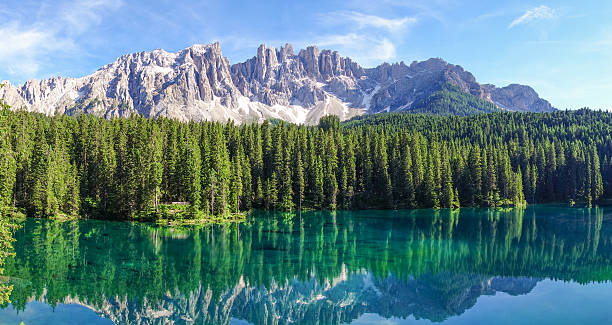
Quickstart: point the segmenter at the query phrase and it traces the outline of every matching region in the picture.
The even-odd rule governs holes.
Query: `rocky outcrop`
[[[490,96],[490,100],[499,107],[506,110],[517,111],[544,112],[551,112],[555,110],[548,101],[541,99],[535,91],[531,87],[517,84],[512,84],[502,88],[498,88],[493,85],[487,84],[482,86]]]
[[[311,46],[296,53],[291,45],[287,44],[279,49],[259,46],[256,56],[244,62],[231,65],[222,54],[219,44],[195,45],[173,54],[160,49],[125,55],[90,75],[80,78],[55,77],[41,81],[31,80],[19,87],[8,84],[0,90],[0,98],[15,109],[23,109],[50,115],[87,113],[108,118],[140,114],[147,117],[169,117],[184,121],[201,120],[248,122],[275,118],[297,123],[316,123],[321,116],[334,114],[346,119],[360,114],[406,110],[417,100],[429,95],[446,83],[454,84],[462,91],[492,102],[502,109],[539,112],[553,110],[550,104],[541,98],[529,86],[513,85],[502,88],[478,84],[473,75],[459,66],[450,64],[440,59],[432,59],[407,65],[402,62],[391,64],[385,63],[375,68],[365,69],[349,58],[343,57],[337,52]]]
[[[311,46],[295,55],[291,45],[287,44],[279,50],[262,45],[258,48],[257,56],[244,62],[233,65],[231,69],[234,82],[244,95],[251,100],[271,106],[277,105],[284,106],[296,105],[308,108],[315,107],[320,102],[332,97],[343,99],[351,98],[355,100],[361,98],[356,86],[356,80],[365,75],[364,69],[350,59],[341,57],[338,53],[327,50],[319,51],[317,47]]]

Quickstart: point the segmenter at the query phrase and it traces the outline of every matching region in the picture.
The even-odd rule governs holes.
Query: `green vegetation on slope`
[[[612,114],[585,110],[544,114],[512,113],[477,114],[466,117],[413,114],[380,114],[340,124],[335,117],[324,117],[319,127],[298,126],[280,122],[275,126],[265,123],[239,126],[212,122],[182,123],[167,119],[148,119],[140,117],[106,120],[87,115],[47,117],[39,114],[2,110],[0,114],[0,205],[22,208],[29,216],[86,216],[96,218],[202,218],[206,216],[224,216],[253,208],[275,210],[315,209],[321,210],[373,208],[450,208],[462,206],[505,206],[539,202],[591,202],[612,197],[610,180],[612,176]]]
[[[468,93],[463,92],[455,85],[448,83],[442,86],[440,90],[434,92],[428,96],[413,103],[410,108],[405,112],[414,113],[423,113],[441,115],[452,115],[465,116],[474,114],[498,112],[501,110],[495,105],[489,102]]]
[[[3,268],[6,262],[6,259],[15,255],[12,251],[12,243],[14,240],[12,233],[14,226],[2,213],[0,210],[0,305],[10,302],[9,298],[13,288],[13,286],[6,283],[5,279],[1,277],[4,272]]]
[[[13,240],[12,233],[15,228],[14,224],[10,219],[13,213],[10,208],[10,195],[13,191],[15,168],[14,158],[11,151],[6,149],[10,148],[9,137],[4,134],[7,132],[0,132],[0,276],[2,276],[7,258],[14,255],[12,252],[12,244]],[[9,297],[13,287],[6,284],[3,278],[0,278],[0,305],[10,302]],[[10,107],[0,100],[0,109],[9,109]],[[4,87],[4,84],[0,84],[0,88]],[[4,125],[0,124],[0,131]],[[4,121],[0,119],[0,122]]]

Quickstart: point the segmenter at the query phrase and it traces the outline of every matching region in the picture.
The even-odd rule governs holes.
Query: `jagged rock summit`
[[[403,62],[391,64],[386,63],[367,69],[334,51],[320,50],[313,45],[296,53],[291,45],[287,44],[279,49],[259,46],[256,56],[242,63],[232,64],[222,54],[219,43],[204,45],[197,44],[175,53],[170,53],[160,49],[125,55],[90,75],[79,78],[55,77],[39,81],[31,80],[18,88],[5,81],[5,87],[0,88],[0,98],[15,109],[23,109],[48,115],[89,113],[107,118],[140,114],[146,117],[169,117],[184,121],[195,120],[258,122],[267,119],[280,119],[295,123],[314,124],[324,115],[333,114],[344,120],[361,114],[408,110],[415,101],[422,99],[449,83],[461,91],[492,103],[502,110],[543,112],[555,110],[549,103],[540,98],[531,87],[513,84],[503,88],[477,83],[473,75],[457,65],[450,64],[440,59],[432,59],[407,65]]]

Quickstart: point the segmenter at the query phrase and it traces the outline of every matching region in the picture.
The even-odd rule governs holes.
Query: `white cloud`
[[[321,47],[330,47],[355,60],[362,65],[367,66],[372,66],[377,65],[384,61],[392,59],[396,57],[396,49],[394,44],[387,38],[378,38],[367,34],[347,33],[349,34],[326,35],[314,40],[313,43]]]
[[[122,0],[95,0],[89,1],[81,0],[64,4],[58,4],[54,12],[47,12],[34,23],[24,24],[18,18],[0,25],[0,65],[3,71],[21,80],[37,77],[39,72],[44,68],[46,62],[57,55],[83,55],[76,43],[76,37],[85,33],[93,26],[100,24],[103,16],[107,11],[118,9],[122,4]]]
[[[355,23],[361,28],[371,27],[380,28],[386,29],[393,32],[402,30],[413,24],[417,22],[417,18],[413,17],[406,17],[395,19],[385,18],[373,15],[368,15],[353,11],[353,12],[344,13],[345,17]]]
[[[405,39],[405,33],[398,33],[407,30],[419,20],[413,17],[393,18],[384,18],[379,16],[369,15],[354,11],[341,11],[319,15],[317,22],[324,27],[332,27],[323,32],[305,35],[300,38],[291,40],[274,40],[270,39],[264,40],[259,38],[241,35],[219,35],[212,38],[220,41],[224,48],[229,48],[235,51],[247,48],[250,52],[246,52],[240,57],[233,57],[234,61],[242,61],[246,56],[252,57],[252,49],[263,43],[273,46],[282,45],[288,41],[293,45],[296,52],[310,45],[316,45],[321,49],[329,49],[338,51],[341,55],[350,57],[361,65],[368,67],[375,66],[385,61],[393,60],[397,57],[396,42],[400,42]]]
[[[58,38],[54,33],[48,30],[43,30],[35,27],[25,28],[20,26],[15,22],[0,27],[0,44],[4,44],[0,48],[0,64],[6,67],[8,73],[17,76],[34,76],[38,71],[40,66],[40,62],[43,57],[53,53],[61,52],[74,51],[76,48],[75,44],[69,39]]]
[[[212,38],[221,42],[223,49],[231,48],[235,52],[239,50],[247,50],[242,57],[236,57],[230,58],[231,63],[235,63],[250,58],[254,54],[253,50],[261,44],[265,44],[268,46],[282,46],[287,42],[293,45],[296,52],[309,46],[315,45],[322,49],[328,49],[338,51],[341,55],[349,57],[364,66],[371,67],[396,58],[397,54],[395,44],[387,38],[365,33],[356,33],[352,32],[344,34],[329,34],[311,38],[288,40],[275,40],[271,39],[263,40],[262,39],[231,35],[224,35]]]
[[[347,46],[351,46],[365,41],[365,37],[366,36],[354,33],[347,34],[331,35],[326,35],[319,38],[314,42],[320,46],[332,46],[336,45]]]
[[[399,18],[390,18],[353,11],[341,11],[321,15],[319,22],[324,25],[331,26],[333,30],[338,32],[320,36],[310,40],[310,43],[337,50],[344,55],[351,57],[364,66],[373,66],[395,58],[397,54],[395,42],[400,42],[405,39],[405,32],[418,22],[418,18],[407,16]]]
[[[102,16],[104,12],[117,9],[123,5],[122,0],[81,0],[63,6],[60,12],[60,18],[70,28],[66,28],[69,33],[83,33],[91,26],[100,24],[102,21]]]
[[[414,17],[418,17],[422,19],[434,19],[441,23],[446,24],[448,23],[447,12],[453,12],[462,5],[461,1],[451,0],[378,0],[374,1],[370,0],[349,0],[348,2],[351,7],[363,12],[373,12],[381,9],[379,8],[407,9],[414,13]]]
[[[533,21],[537,20],[546,19],[550,19],[554,18],[556,14],[554,10],[544,5],[542,5],[528,10],[521,16],[512,21],[508,27],[509,29],[520,25],[527,24]]]
[[[383,60],[388,60],[396,57],[396,50],[394,44],[387,39],[385,38],[377,45],[375,53],[376,53],[375,57],[373,58]]]
[[[335,12],[323,15],[321,17],[322,22],[332,25],[349,25],[353,28],[360,29],[373,28],[386,30],[390,32],[396,32],[404,30],[414,24],[419,20],[415,17],[387,18],[373,15],[369,15],[354,11],[349,11],[347,12]]]

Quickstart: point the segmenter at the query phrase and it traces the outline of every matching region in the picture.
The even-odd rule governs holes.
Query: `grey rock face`
[[[535,91],[531,87],[517,84],[512,84],[502,88],[498,88],[492,85],[488,84],[482,86],[490,95],[491,101],[499,107],[505,109],[515,111],[547,112],[551,112],[555,110],[548,101],[541,99]]]
[[[362,114],[406,109],[416,100],[433,92],[445,83],[452,83],[463,91],[492,102],[502,109],[539,112],[554,110],[548,102],[542,99],[529,86],[513,85],[502,88],[478,84],[473,75],[459,66],[450,64],[440,59],[432,59],[407,65],[402,62],[391,64],[385,63],[375,68],[367,69],[334,51],[320,50],[313,45],[296,53],[289,43],[279,49],[259,46],[256,56],[244,62],[231,65],[227,58],[223,57],[219,43],[206,45],[195,45],[173,54],[160,49],[125,55],[90,75],[80,78],[55,77],[41,81],[31,80],[19,87],[8,84],[0,90],[0,98],[15,109],[24,109],[49,115],[89,113],[108,118],[140,114],[147,117],[166,116],[184,121],[201,120],[248,122],[275,118],[297,123],[316,123],[323,115],[334,114],[346,119]]]
[[[445,83],[450,83],[456,86],[462,91],[484,99],[488,98],[486,92],[476,81],[474,77],[471,73],[464,70],[461,66],[449,64],[440,59],[431,59],[421,62],[414,62],[409,66],[404,65],[403,61],[399,66],[395,67],[381,69],[383,65],[371,71],[384,86],[373,96],[370,108],[373,112],[390,111],[396,111],[410,108],[411,104],[419,99],[423,98],[435,91],[440,89]],[[378,70],[379,69],[383,71],[382,75]],[[384,76],[388,76],[385,80]]]
[[[288,44],[278,50],[261,45],[257,52],[257,56],[242,63],[235,64],[231,67],[232,77],[242,94],[250,99],[270,106],[277,105],[285,106],[296,105],[307,107],[313,107],[319,102],[324,100],[331,95],[340,98],[336,93],[343,93],[350,97],[349,90],[355,88],[355,80],[364,75],[364,71],[359,65],[347,58],[342,58],[338,53],[327,50],[319,51],[317,47],[311,46],[295,55],[291,45]]]

